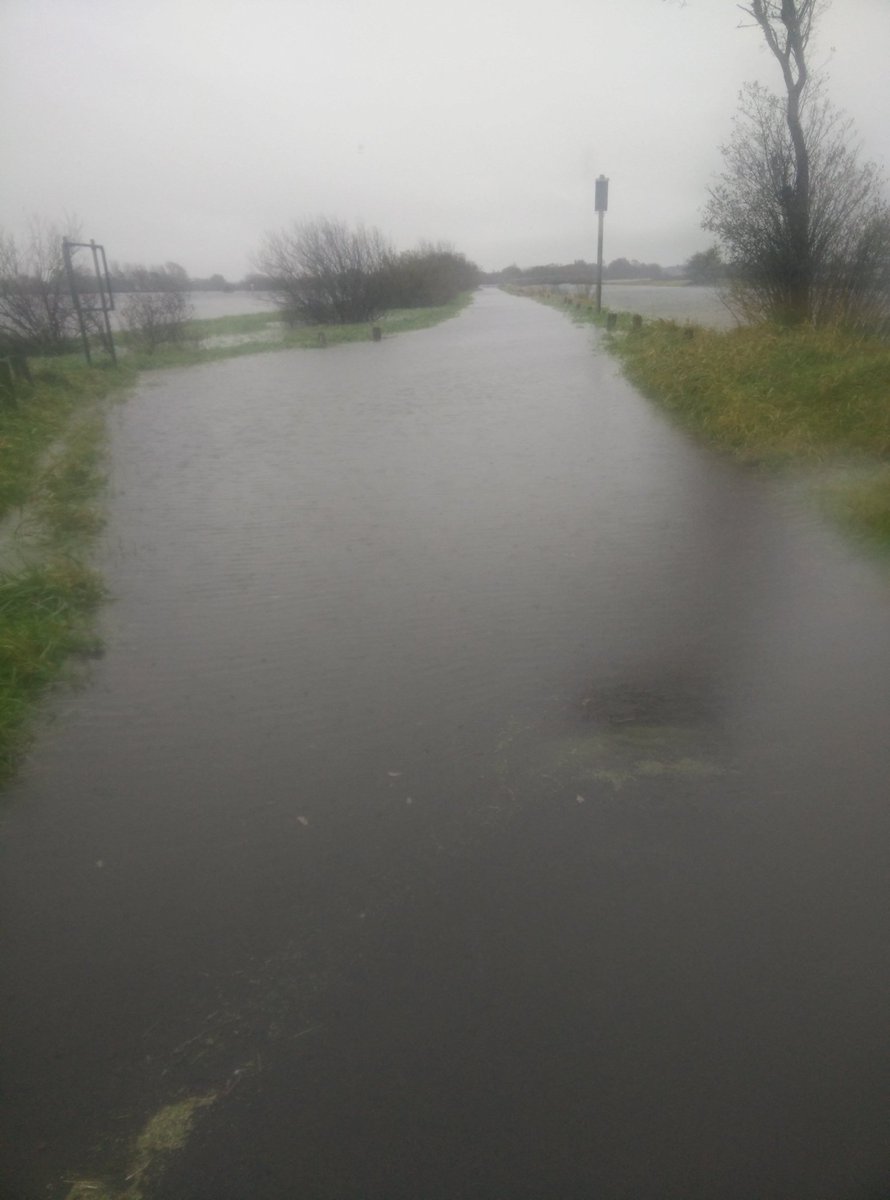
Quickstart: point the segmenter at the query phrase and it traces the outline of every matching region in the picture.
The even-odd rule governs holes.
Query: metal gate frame
[[[104,247],[92,240],[88,243],[71,241],[67,237],[62,239],[63,258],[73,303],[77,314],[86,361],[92,366],[92,360],[85,314],[102,314],[103,319],[99,331],[100,337],[114,364],[118,365],[109,316],[115,307]],[[80,294],[77,287],[77,277],[73,264],[73,252],[81,248],[89,249],[92,255],[95,277],[98,287],[97,292]],[[83,303],[87,297],[98,298],[98,303]]]

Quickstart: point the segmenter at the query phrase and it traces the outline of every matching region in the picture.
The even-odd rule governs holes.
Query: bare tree
[[[767,318],[789,323],[841,321],[872,326],[885,320],[888,300],[887,261],[890,254],[890,222],[881,173],[872,163],[862,163],[850,121],[833,108],[808,67],[807,52],[819,18],[830,0],[750,0],[737,6],[755,22],[780,67],[785,88],[784,100],[755,84],[744,88],[733,135],[724,149],[724,170],[710,191],[702,225],[718,236],[733,280],[727,301],[735,312],[746,319]]]
[[[479,283],[479,268],[447,242],[421,242],[416,249],[402,252],[393,263],[391,269],[392,302],[395,307],[406,308],[441,305],[452,302],[462,293],[472,290]]]
[[[63,236],[76,241],[80,233],[75,223],[69,221],[65,227],[35,217],[30,222],[26,236],[20,241],[10,234],[0,232],[0,337],[9,344],[27,351],[57,352],[66,348],[67,339],[74,333],[74,307],[66,275],[62,247]]]
[[[186,324],[193,310],[189,300],[189,282],[186,272],[175,263],[169,263],[162,267],[148,268],[141,266],[127,266],[123,271],[132,290],[126,295],[121,308],[121,323],[135,344],[152,353],[160,344],[181,342],[185,335]]]
[[[890,221],[881,172],[874,164],[860,161],[860,148],[853,133],[852,122],[832,107],[819,83],[811,82],[798,110],[807,160],[806,223],[802,230],[797,194],[800,186],[799,156],[788,128],[786,108],[781,99],[755,83],[744,88],[732,138],[723,148],[724,170],[710,191],[702,225],[719,237],[731,278],[727,301],[732,310],[745,320],[770,319],[791,323],[807,320],[819,324],[839,321],[871,327],[882,324],[888,308],[887,264],[890,259]]]
[[[807,51],[817,17],[826,6],[828,0],[753,0],[738,6],[760,26],[768,47],[780,65],[786,90],[786,121],[792,152],[792,167],[784,184],[781,199],[784,212],[785,235],[788,246],[787,279],[788,317],[795,321],[810,317],[810,294],[813,282],[813,264],[809,234],[812,177],[810,146],[804,124],[803,102],[809,78]]]
[[[394,251],[379,230],[360,227],[353,231],[343,222],[322,217],[303,223],[295,223],[288,229],[267,235],[256,258],[256,268],[271,281],[271,293],[290,323],[345,323],[375,320],[389,307],[389,277]]]

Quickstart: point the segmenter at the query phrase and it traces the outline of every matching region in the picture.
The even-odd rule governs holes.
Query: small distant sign
[[[608,208],[608,195],[609,179],[602,175],[595,180],[595,212],[606,212]]]

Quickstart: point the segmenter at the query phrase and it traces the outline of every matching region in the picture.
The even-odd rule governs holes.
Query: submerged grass
[[[201,1095],[189,1096],[166,1106],[151,1116],[135,1140],[126,1168],[122,1188],[103,1180],[87,1179],[75,1181],[67,1193],[66,1200],[145,1200],[147,1187],[149,1192],[162,1175],[169,1155],[185,1146],[192,1132],[196,1117],[200,1110],[214,1104],[218,1098],[216,1091]]]
[[[839,329],[785,328],[763,325],[720,331],[660,320],[642,322],[623,312],[615,315],[606,343],[622,362],[628,378],[697,436],[743,461],[766,465],[812,469],[823,498],[848,527],[890,551],[890,345],[885,341]],[[538,294],[534,297],[565,309],[574,320],[608,327],[608,309],[598,314],[590,300]],[[820,484],[831,468],[831,485]]]

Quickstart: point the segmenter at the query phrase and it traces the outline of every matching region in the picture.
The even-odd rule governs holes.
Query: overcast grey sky
[[[193,275],[243,276],[264,231],[321,213],[380,227],[400,248],[424,238],[447,239],[486,269],[595,257],[594,177],[602,172],[612,179],[605,254],[676,264],[710,242],[699,226],[700,211],[744,81],[758,78],[779,88],[778,68],[730,0],[500,0],[0,0],[0,96],[0,224],[16,233],[31,213],[55,219],[76,213],[85,236],[104,243],[112,260],[181,263]],[[868,157],[890,166],[890,0],[833,0],[812,58],[830,71],[832,98],[854,118]]]

